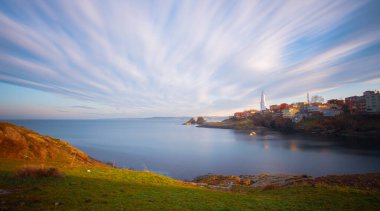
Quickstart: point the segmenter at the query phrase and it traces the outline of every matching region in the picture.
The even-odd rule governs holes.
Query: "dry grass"
[[[17,170],[15,175],[20,178],[35,177],[35,178],[48,177],[53,177],[57,178],[64,177],[64,174],[61,172],[56,168],[50,167],[46,167],[42,165],[41,166],[31,165],[26,165]]]

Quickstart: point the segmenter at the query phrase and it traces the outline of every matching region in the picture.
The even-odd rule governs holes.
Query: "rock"
[[[239,186],[248,186],[252,188],[259,188],[265,190],[273,189],[283,187],[288,187],[298,185],[303,185],[312,184],[313,178],[309,176],[305,175],[297,175],[275,174],[269,174],[249,175],[231,176],[215,175],[207,175],[198,177],[193,180],[197,185],[210,188],[215,189],[226,191],[234,191],[234,187]]]
[[[207,121],[206,120],[204,117],[203,117],[197,117],[196,124],[202,124]]]
[[[198,125],[202,124],[206,122],[206,119],[205,118],[200,116],[201,117],[193,117],[189,120],[186,122],[182,124],[185,125],[189,125],[198,124]]]
[[[197,119],[194,117],[192,117],[192,118],[183,124],[184,125],[191,125],[196,123]]]
[[[61,205],[61,203],[57,202],[55,202],[54,205],[57,206]]]

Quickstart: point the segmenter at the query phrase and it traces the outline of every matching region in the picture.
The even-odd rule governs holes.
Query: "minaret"
[[[263,91],[262,90],[261,97],[261,101],[260,105],[261,107],[261,111],[265,111],[267,108],[266,107],[265,96]]]
[[[306,112],[308,116],[309,114],[310,103],[309,92],[307,92],[307,93],[307,103]]]

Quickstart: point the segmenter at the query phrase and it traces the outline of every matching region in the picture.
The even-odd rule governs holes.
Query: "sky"
[[[165,116],[230,115],[237,111],[259,107],[261,91],[265,92],[268,104],[288,103],[306,100],[306,93],[320,95],[326,99],[339,98],[355,95],[361,95],[364,90],[380,90],[380,1],[352,0],[276,0],[218,1],[196,0],[192,1],[138,0],[133,1],[73,0],[38,1],[34,0],[1,0],[0,8],[0,118],[76,119],[142,117]]]

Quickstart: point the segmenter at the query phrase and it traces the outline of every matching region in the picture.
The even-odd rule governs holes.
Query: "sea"
[[[154,172],[177,179],[190,180],[198,176],[208,174],[239,175],[268,173],[273,174],[305,174],[315,176],[341,174],[380,172],[380,141],[372,139],[327,137],[297,134],[283,134],[276,131],[259,129],[256,136],[249,136],[250,131],[243,131],[228,129],[200,128],[201,127],[181,125],[190,118],[166,118],[158,117],[153,118],[98,120],[6,120],[9,122],[32,129],[39,133],[64,140],[98,160],[113,163],[118,167]]]

